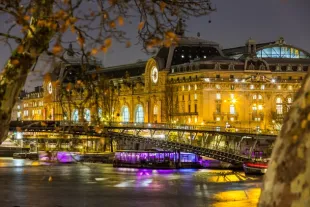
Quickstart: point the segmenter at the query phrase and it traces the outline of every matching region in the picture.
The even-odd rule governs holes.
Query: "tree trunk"
[[[52,12],[53,4],[53,0],[46,0],[44,1],[38,0],[34,6],[36,11],[32,20],[31,25],[32,29],[28,31],[28,33],[24,38],[18,47],[23,49],[22,53],[15,50],[12,54],[10,58],[5,66],[4,71],[0,76],[0,145],[6,138],[8,133],[12,110],[21,91],[26,81],[28,73],[37,60],[37,57],[47,49],[50,41],[54,33],[55,32],[46,27],[39,27],[37,24],[37,20],[49,16]]]
[[[300,90],[296,95],[293,105],[285,119],[282,129],[276,141],[272,154],[267,173],[265,176],[263,188],[259,203],[260,207],[310,207],[310,77],[308,73]]]

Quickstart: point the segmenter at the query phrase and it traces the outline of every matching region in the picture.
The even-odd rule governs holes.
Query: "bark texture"
[[[55,32],[46,27],[42,27],[37,25],[38,19],[43,19],[47,17],[52,13],[53,5],[53,0],[44,0],[46,1],[37,0],[35,6],[34,4],[35,10],[34,15],[30,26],[28,32],[23,39],[18,48],[23,48],[23,51],[19,51],[16,49],[12,54],[5,67],[3,72],[0,76],[0,145],[6,138],[8,133],[12,110],[21,91],[26,81],[28,73],[35,63],[39,55],[48,48],[50,40]]]
[[[300,90],[296,95],[295,100],[289,112],[284,121],[284,124],[275,144],[272,154],[271,161],[268,168],[267,174],[265,175],[263,188],[259,203],[259,207],[310,207],[310,123],[310,77],[308,73],[305,79]]]

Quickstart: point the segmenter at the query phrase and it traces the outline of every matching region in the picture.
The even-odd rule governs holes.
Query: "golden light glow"
[[[259,198],[261,193],[261,189],[259,188],[253,188],[248,190],[242,191],[243,190],[227,191],[218,193],[214,195],[214,199],[215,199],[219,202],[214,203],[211,207],[244,207],[257,206]]]

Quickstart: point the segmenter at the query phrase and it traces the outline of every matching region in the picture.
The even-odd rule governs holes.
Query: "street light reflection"
[[[253,181],[258,180],[260,180],[260,177],[255,177],[245,176],[244,173],[240,172],[237,172],[229,170],[224,171],[224,170],[203,170],[196,172],[194,175],[196,180],[200,182],[210,182],[221,183],[236,182],[240,182],[249,180]]]
[[[251,188],[253,189],[246,190],[242,190],[228,191],[220,192],[216,194],[215,194],[213,198],[217,201],[211,206],[214,207],[237,207],[235,206],[242,207],[257,206],[259,197],[261,192],[261,188]]]

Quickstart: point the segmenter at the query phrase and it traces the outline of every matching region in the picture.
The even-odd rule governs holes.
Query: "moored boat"
[[[254,161],[250,162],[245,162],[243,163],[243,167],[245,174],[265,174],[267,171],[268,166],[268,162],[258,161]]]

